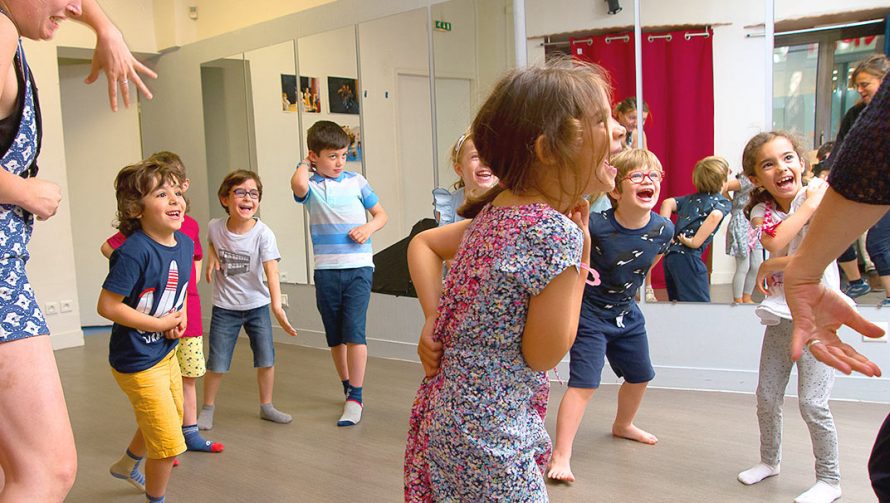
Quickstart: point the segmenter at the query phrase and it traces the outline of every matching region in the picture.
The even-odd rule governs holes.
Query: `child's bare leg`
[[[210,371],[208,370],[204,377],[203,405],[197,419],[197,423],[200,430],[209,430],[213,428],[213,419],[215,407],[215,399],[219,390],[224,373]]]
[[[569,387],[561,400],[557,418],[555,447],[551,459],[547,475],[551,479],[569,482],[574,482],[575,478],[570,467],[573,443],[588,403],[596,390],[595,388],[581,388]]]
[[[292,416],[276,409],[272,403],[272,399],[274,384],[274,366],[257,368],[257,379],[258,383],[261,409],[260,414],[261,418],[271,421],[283,424],[289,423],[293,420]]]
[[[145,490],[147,497],[156,498],[164,497],[170,477],[175,457],[171,457],[159,459],[147,459],[145,465],[145,484],[146,488]]]
[[[640,406],[648,384],[648,382],[638,383],[632,383],[624,382],[619,389],[618,398],[618,407],[615,421],[612,428],[612,432],[614,436],[628,439],[651,445],[657,443],[657,438],[653,435],[641,429],[634,425],[633,421]]]
[[[196,385],[196,378],[182,376],[183,394],[183,425],[191,425],[196,424],[197,420]]]
[[[362,387],[367,361],[367,346],[364,344],[346,344],[346,352],[348,372],[348,377],[351,387]]]
[[[347,344],[340,344],[330,348],[331,354],[335,368],[341,381],[345,380],[349,382],[350,378],[349,369],[347,361]]]

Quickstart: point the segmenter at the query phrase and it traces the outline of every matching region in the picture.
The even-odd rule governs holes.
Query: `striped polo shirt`
[[[376,205],[379,199],[365,178],[357,173],[344,171],[336,178],[327,178],[316,173],[311,175],[309,181],[309,190],[305,197],[300,198],[295,195],[294,199],[299,203],[305,204],[310,215],[310,230],[315,260],[315,269],[343,269],[363,267],[374,267],[372,246],[370,237],[364,244],[355,243],[347,234],[350,230],[367,222],[366,211]]]

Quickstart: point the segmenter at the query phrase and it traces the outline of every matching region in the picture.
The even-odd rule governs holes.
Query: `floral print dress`
[[[467,230],[444,285],[433,338],[443,343],[444,351],[439,374],[423,380],[412,408],[405,458],[405,501],[468,501],[506,500],[535,502],[548,501],[542,470],[550,455],[550,441],[543,422],[550,387],[545,374],[528,368],[520,349],[530,297],[538,294],[563,270],[580,264],[584,236],[574,223],[545,204],[484,208]]]

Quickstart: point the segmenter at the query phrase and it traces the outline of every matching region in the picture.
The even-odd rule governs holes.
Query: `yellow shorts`
[[[147,452],[147,457],[151,459],[163,459],[178,455],[186,451],[186,446],[182,431],[183,406],[182,381],[179,366],[174,359],[173,350],[154,366],[143,371],[132,373],[120,373],[112,369],[113,376],[130,401],[135,413],[136,421],[144,438]]]
[[[181,373],[183,377],[194,378],[199,378],[205,375],[206,369],[203,347],[203,337],[183,337],[179,341],[176,351]]]

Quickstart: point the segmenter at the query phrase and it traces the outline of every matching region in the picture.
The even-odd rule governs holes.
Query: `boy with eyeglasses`
[[[204,431],[213,428],[215,400],[224,374],[229,371],[235,345],[242,326],[250,340],[254,366],[257,370],[260,400],[260,418],[283,424],[292,422],[292,416],[276,409],[272,403],[275,355],[270,310],[283,330],[290,336],[296,336],[297,332],[291,325],[282,306],[278,267],[280,255],[273,232],[255,216],[260,206],[263,186],[257,173],[245,170],[238,170],[226,175],[218,191],[218,198],[229,217],[211,220],[208,227],[209,252],[206,279],[213,284],[213,306],[209,337],[209,352],[204,383],[204,403],[198,418],[198,427]],[[263,281],[264,271],[269,287]]]
[[[346,154],[351,141],[340,125],[329,121],[317,121],[307,132],[308,158],[299,163],[290,181],[295,201],[306,206],[310,216],[310,231],[315,261],[314,277],[317,305],[324,325],[327,343],[346,398],[337,426],[353,426],[361,420],[363,408],[363,384],[367,360],[366,315],[370,297],[374,263],[370,236],[386,224],[387,216],[374,191],[362,175],[346,170]]]
[[[610,161],[617,170],[615,189],[608,195],[616,202],[616,207],[601,213],[591,213],[589,221],[591,240],[590,268],[597,272],[585,288],[577,335],[570,352],[570,379],[558,411],[555,445],[547,475],[551,479],[569,482],[576,480],[570,466],[573,443],[588,403],[599,386],[605,357],[616,374],[624,379],[619,391],[617,413],[612,428],[613,436],[652,445],[658,438],[633,424],[647,386],[655,374],[650,359],[644,318],[635,301],[635,297],[649,270],[658,261],[672,239],[674,227],[670,220],[651,211],[658,199],[663,172],[660,161],[649,150],[631,149],[620,153]]]

